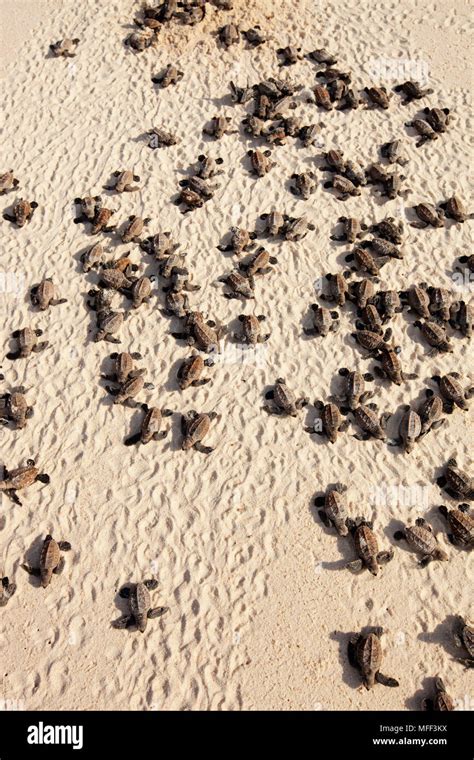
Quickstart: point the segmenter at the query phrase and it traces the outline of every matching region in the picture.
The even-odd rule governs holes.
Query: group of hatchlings
[[[420,283],[401,291],[375,290],[374,279],[390,258],[402,259],[403,223],[390,217],[368,226],[356,218],[340,217],[332,239],[356,246],[346,257],[352,269],[324,275],[327,288],[320,298],[340,308],[348,301],[356,307],[355,339],[366,355],[377,360],[376,375],[398,385],[417,376],[404,372],[399,358],[400,348],[390,343],[391,329],[384,326],[405,308],[417,316],[414,324],[435,353],[453,350],[445,327],[449,325],[469,339],[472,332],[472,307],[448,290]],[[195,347],[177,371],[179,390],[209,383],[203,371],[212,365],[226,328],[190,308],[188,292],[199,290],[185,264],[185,256],[166,231],[143,237],[149,218],[131,215],[119,232],[123,244],[136,244],[157,263],[156,277],[135,276],[139,268],[126,253],[116,260],[107,260],[101,240],[81,254],[83,271],[98,276],[87,305],[96,313],[96,341],[121,342],[118,333],[130,311],[117,311],[113,302],[118,292],[129,299],[132,311],[149,302],[153,294],[153,281],[164,282],[164,315],[182,320],[182,329],[171,334]],[[314,403],[316,419],[305,431],[324,436],[333,444],[351,421],[360,429],[356,439],[378,438],[409,453],[420,439],[444,422],[443,415],[457,407],[465,411],[474,388],[465,389],[459,373],[433,376],[439,395],[429,388],[418,410],[405,406],[397,439],[388,439],[385,429],[390,413],[379,414],[365,383],[374,381],[374,375],[340,368],[341,393]],[[301,119],[283,113],[296,107],[294,96],[302,87],[273,77],[247,88],[230,83],[233,104],[254,103],[242,123],[245,134],[274,146],[284,145],[288,138],[299,139],[304,147],[313,146],[324,124],[302,124]],[[234,253],[239,265],[218,280],[226,285],[226,298],[253,299],[256,278],[271,273],[278,260],[254,242],[259,235],[297,242],[315,228],[307,219],[273,211],[262,215],[254,230],[233,227],[219,250]],[[336,149],[325,152],[318,168],[331,176],[324,184],[340,200],[359,194],[366,184],[381,186],[381,195],[391,199],[403,193],[403,176],[389,170],[390,164],[406,165],[401,139],[380,146],[382,162],[365,168]],[[346,565],[353,573],[367,568],[374,576],[394,555],[393,549],[381,551],[371,521],[349,517],[345,486],[339,483],[314,499],[322,522],[341,536],[351,536],[357,558]],[[325,49],[316,49],[306,56],[318,66],[311,101],[321,110],[351,110],[362,106],[389,109],[391,96],[384,87],[365,87],[363,100],[351,87],[351,73],[334,68],[338,59]],[[438,483],[450,497],[461,502],[456,508],[438,507],[449,527],[448,539],[456,546],[471,550],[474,545],[474,522],[467,503],[474,495],[474,481],[450,458]],[[135,22],[138,28],[124,42],[137,53],[156,46],[160,29],[171,22],[195,25],[206,16],[206,1],[168,2],[155,7],[145,6]],[[377,627],[351,637],[348,648],[349,662],[359,670],[367,690],[377,683],[398,687],[398,681],[379,672],[382,660],[381,629]],[[114,384],[106,387],[116,403],[136,407],[141,390],[155,387],[144,380],[145,368],[135,368],[136,352],[111,353],[112,371],[102,377]],[[201,154],[174,201],[187,212],[202,207],[216,190],[208,181],[222,172],[223,159]],[[158,586],[156,579],[123,586],[118,594],[129,601],[129,613],[112,623],[117,629],[133,625],[143,633],[148,619],[164,615],[168,607],[151,607],[150,591]],[[427,521],[421,517],[393,535],[421,556],[420,566],[448,558]],[[435,206],[421,202],[415,208],[414,228],[441,227],[447,218],[461,224],[470,217],[457,195]],[[22,565],[28,573],[39,576],[43,588],[65,567],[62,552],[72,549],[69,543],[46,535],[37,565]],[[112,219],[117,210],[106,207],[100,195],[74,199],[81,212],[74,221],[88,223],[92,235],[115,232],[117,225]],[[209,454],[213,449],[202,442],[217,414],[191,411],[181,416],[182,450],[194,449]],[[18,492],[37,481],[47,484],[50,478],[30,459],[25,466],[3,473],[0,490],[21,506]],[[0,423],[22,429],[33,412],[22,386],[0,396]],[[281,377],[266,394],[266,413],[295,416],[310,400],[297,397]],[[425,108],[422,115],[407,123],[420,135],[417,147],[445,132],[452,116],[447,108]],[[139,431],[125,439],[126,446],[165,438],[161,422],[173,411],[141,403],[144,413]],[[245,31],[232,22],[217,30],[218,43],[226,49],[244,38],[250,48],[268,42],[259,26]],[[339,312],[313,303],[310,324],[304,328],[305,335],[324,337],[339,327]],[[47,348],[47,341],[37,341],[43,331],[26,326],[12,334],[18,346],[6,356],[12,361]],[[260,329],[266,317],[240,314],[241,332],[229,337],[252,347],[271,338]],[[31,287],[31,303],[41,311],[65,302],[49,277]],[[458,616],[453,633],[456,645],[465,651],[460,661],[468,667],[474,666],[474,627]],[[130,170],[117,170],[105,189],[118,194],[139,190],[140,177]],[[30,221],[38,204],[20,197],[3,217],[20,228]],[[439,710],[455,709],[440,677],[435,679],[432,698],[424,700],[424,708]],[[317,185],[315,173],[292,174],[291,193],[307,200]],[[251,171],[260,178],[273,168],[270,151],[257,148],[248,151]],[[217,114],[202,131],[217,140],[232,132],[229,116]],[[393,89],[403,94],[403,106],[433,93],[410,80]],[[148,131],[150,148],[174,145],[179,138],[160,127]],[[54,57],[74,57],[80,39],[63,39],[49,47]],[[171,64],[152,81],[162,88],[178,83],[184,74]],[[289,46],[276,51],[280,66],[291,66],[303,57],[301,49]],[[16,189],[19,183],[12,170],[0,175],[0,195]],[[4,606],[17,588],[4,576],[0,590],[0,606]],[[458,259],[468,274],[474,271],[473,256]],[[232,0],[211,3],[221,10],[232,10]],[[349,283],[355,270],[364,278]],[[370,231],[371,239],[361,240]]]

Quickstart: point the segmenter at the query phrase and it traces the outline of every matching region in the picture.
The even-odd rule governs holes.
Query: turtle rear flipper
[[[134,623],[134,617],[131,615],[124,615],[111,623],[112,627],[118,629],[122,629],[126,628],[130,626]]]
[[[396,679],[386,676],[378,671],[375,675],[375,680],[379,683],[385,686],[390,687],[398,687],[399,683]]]
[[[362,559],[357,559],[346,564],[346,569],[347,569],[354,573],[361,572],[364,566]]]
[[[40,576],[41,572],[39,567],[31,567],[30,565],[26,564],[21,564],[22,569],[24,569],[27,573],[36,577]]]
[[[211,447],[206,446],[201,443],[202,442],[198,442],[194,444],[194,449],[204,454],[210,454],[214,449]]]
[[[422,558],[418,563],[421,568],[423,568],[427,566],[432,560],[433,559],[431,555],[426,555],[422,557]]]
[[[19,506],[22,506],[22,503],[14,489],[8,489],[3,492],[13,501],[13,502]]]
[[[169,609],[168,607],[157,607],[152,609],[148,610],[147,616],[150,620],[152,618],[156,618],[160,617],[170,610]]]

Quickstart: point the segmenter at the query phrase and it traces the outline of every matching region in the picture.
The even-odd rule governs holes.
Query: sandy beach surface
[[[472,253],[472,222],[418,230],[408,226],[414,203],[438,203],[457,192],[472,211],[469,170],[472,159],[472,22],[467,1],[435,2],[430,9],[415,0],[322,3],[306,0],[236,2],[229,13],[210,7],[204,22],[192,28],[173,25],[163,30],[156,48],[137,54],[122,44],[141,5],[131,0],[45,0],[39,2],[0,0],[1,44],[0,69],[3,93],[1,172],[13,168],[20,188],[0,198],[2,214],[20,196],[39,203],[31,222],[20,230],[1,219],[1,357],[11,350],[11,332],[27,325],[43,330],[47,350],[18,361],[0,360],[4,391],[23,384],[36,412],[23,431],[0,427],[0,463],[12,469],[32,457],[51,478],[49,487],[38,483],[22,492],[22,507],[0,495],[1,570],[18,584],[17,592],[1,612],[3,706],[28,709],[171,710],[418,710],[434,675],[441,675],[458,709],[474,709],[470,672],[456,661],[450,631],[455,614],[472,618],[472,554],[450,545],[438,504],[456,505],[435,483],[450,455],[472,473],[472,412],[457,410],[407,454],[378,440],[357,441],[353,424],[333,444],[302,429],[314,421],[313,401],[338,392],[340,367],[370,371],[375,365],[353,341],[354,306],[342,307],[339,332],[320,339],[303,336],[319,278],[343,268],[348,247],[331,241],[339,215],[357,216],[370,224],[390,215],[405,220],[403,260],[393,259],[383,268],[379,287],[401,289],[420,282],[452,289],[456,257]],[[119,350],[138,351],[155,390],[144,390],[138,399],[176,412],[163,423],[172,430],[165,440],[127,449],[122,440],[138,428],[143,412],[112,403],[99,374],[108,371],[113,344],[94,341],[94,315],[86,307],[87,292],[97,281],[97,274],[83,274],[78,257],[96,241],[84,224],[74,225],[74,197],[100,193],[121,226],[132,213],[151,217],[148,234],[171,230],[200,289],[189,296],[192,306],[235,332],[240,312],[265,316],[270,339],[244,358],[226,336],[209,384],[179,392],[175,372],[191,349],[170,335],[180,324],[159,313],[162,296],[155,283],[152,300],[132,314],[121,329]],[[217,112],[230,116],[232,129],[238,129],[246,107],[230,103],[229,82],[248,85],[280,74],[303,84],[294,114],[324,124],[318,144],[304,149],[295,139],[271,150],[275,167],[262,179],[250,175],[247,151],[259,144],[241,131],[214,141],[203,137],[202,128]],[[404,108],[395,93],[387,110],[323,111],[305,102],[317,71],[309,59],[280,70],[275,50],[290,43],[308,51],[325,46],[339,55],[338,67],[351,70],[355,89],[425,76],[433,94]],[[257,279],[254,301],[226,300],[214,281],[233,266],[235,258],[216,249],[233,224],[254,230],[259,215],[274,208],[294,217],[306,214],[316,229],[299,242],[261,240],[278,262],[271,274]],[[419,404],[434,375],[460,371],[466,388],[473,383],[472,345],[450,327],[454,352],[432,356],[410,317],[399,313],[391,323],[404,369],[419,376],[399,386],[377,379],[373,387],[380,412],[393,412],[387,431],[395,437],[403,404]],[[337,147],[364,166],[379,160],[379,145],[399,137],[405,141],[408,163],[401,170],[410,193],[392,200],[380,199],[369,186],[343,204],[322,186],[326,176],[316,169],[321,152]],[[351,574],[344,565],[355,557],[353,544],[322,525],[313,505],[314,496],[339,480],[348,486],[349,513],[373,520],[381,549],[395,548],[395,558],[378,573]],[[346,661],[348,635],[376,624],[385,628],[383,672],[400,680],[399,688],[360,689],[360,676]],[[171,201],[188,169],[202,152],[224,158],[214,197],[186,216]],[[157,577],[151,603],[171,608],[160,620],[150,620],[145,634],[110,627],[127,608],[116,594],[123,583]],[[394,531],[422,516],[428,519],[450,559],[421,569],[414,554],[393,540]],[[19,565],[35,561],[46,533],[71,542],[64,573],[43,590]],[[219,413],[204,443],[216,448],[210,456],[181,450],[179,413],[193,409]],[[415,135],[403,125],[425,106],[449,107],[454,117],[446,132],[417,150]],[[311,403],[294,417],[267,416],[262,410],[263,396],[279,376]],[[223,50],[213,33],[232,19],[245,29],[259,23],[269,41],[254,50],[242,42]],[[28,289],[47,275],[68,302],[40,313],[29,304]],[[113,234],[101,236],[109,259],[128,252],[144,274],[156,274],[156,265],[134,244],[126,246]],[[140,191],[119,195],[102,190],[114,170],[127,168],[140,175]],[[290,175],[314,169],[318,186],[307,202],[289,193]],[[153,152],[142,134],[157,125],[178,134],[179,144]],[[75,59],[50,58],[49,44],[66,36],[81,38]],[[160,91],[150,80],[170,62],[185,73],[178,85]],[[469,301],[472,286],[463,282],[457,296]]]

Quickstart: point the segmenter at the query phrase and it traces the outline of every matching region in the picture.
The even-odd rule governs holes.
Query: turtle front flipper
[[[129,599],[131,590],[129,586],[125,586],[120,589],[118,593],[120,597],[124,599]]]
[[[352,667],[359,669],[359,664],[358,664],[356,651],[357,649],[357,645],[361,637],[359,633],[359,635],[352,636],[349,640],[348,644],[347,651],[349,662]]]
[[[377,562],[382,565],[386,564],[392,560],[394,555],[394,552],[392,548],[391,550],[385,551],[380,552],[377,556]]]
[[[198,442],[194,444],[194,449],[206,455],[211,453],[214,449],[211,447],[206,446],[201,443],[202,442]]]
[[[112,627],[119,629],[124,629],[130,626],[134,623],[134,619],[133,615],[124,615],[111,623]]]
[[[138,433],[133,435],[124,440],[124,444],[127,446],[131,446],[136,444],[140,442],[141,438],[141,434],[140,432]]]
[[[364,566],[362,559],[357,559],[346,564],[346,569],[347,569],[354,573],[361,572]]]
[[[170,610],[169,609],[168,607],[157,607],[152,609],[148,610],[147,616],[149,619],[153,618],[157,618],[163,615]]]
[[[63,572],[65,564],[65,560],[62,556],[57,566],[53,569],[53,573],[59,575]]]
[[[386,676],[378,671],[375,675],[375,679],[378,683],[388,687],[398,687],[399,683],[396,679]]]
[[[59,541],[58,544],[59,549],[62,551],[70,551],[72,548],[70,543],[66,541]]]
[[[6,489],[4,492],[13,502],[19,506],[22,506],[22,503],[14,489]]]

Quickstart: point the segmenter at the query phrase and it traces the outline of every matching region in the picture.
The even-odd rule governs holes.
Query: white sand
[[[340,214],[357,215],[369,222],[404,211],[421,200],[437,203],[457,191],[470,206],[468,166],[472,159],[469,70],[472,33],[467,2],[438,2],[426,22],[421,3],[388,1],[315,3],[308,0],[235,3],[234,13],[217,13],[211,9],[204,24],[192,29],[163,32],[159,47],[136,56],[121,44],[140,5],[131,1],[1,2],[4,102],[2,171],[13,167],[22,187],[1,199],[2,212],[20,194],[39,203],[31,224],[20,230],[2,221],[2,270],[18,279],[20,295],[3,294],[0,340],[6,354],[12,330],[28,324],[42,328],[51,345],[45,352],[14,363],[4,360],[5,388],[24,383],[36,399],[35,415],[24,431],[1,430],[1,460],[12,469],[33,455],[52,479],[49,487],[35,485],[23,494],[22,508],[1,497],[3,571],[16,579],[19,591],[2,612],[3,682],[0,697],[30,709],[418,709],[425,679],[440,673],[460,707],[474,706],[468,672],[453,661],[449,635],[450,615],[470,613],[473,556],[448,545],[445,525],[432,508],[444,501],[434,481],[451,452],[468,469],[469,414],[457,410],[436,435],[430,434],[408,457],[377,441],[359,442],[346,433],[333,446],[302,431],[313,419],[312,407],[295,418],[268,417],[261,411],[263,391],[280,375],[300,394],[321,399],[336,391],[339,366],[371,368],[351,340],[353,308],[345,307],[338,336],[311,340],[302,338],[302,319],[315,298],[313,281],[342,264],[344,248],[328,241]],[[171,322],[157,311],[156,298],[131,317],[121,331],[122,349],[139,350],[156,391],[142,393],[143,400],[176,410],[216,410],[221,415],[205,442],[217,447],[211,456],[181,451],[177,413],[169,439],[140,448],[125,449],[122,439],[139,425],[140,413],[112,405],[98,377],[113,346],[92,342],[94,319],[85,307],[85,296],[95,277],[81,274],[77,255],[95,240],[83,225],[74,225],[74,196],[100,192],[113,170],[132,166],[141,177],[141,192],[108,198],[121,224],[132,212],[152,216],[150,231],[170,230],[188,253],[188,263],[202,289],[190,299],[209,316],[231,324],[242,310],[266,315],[272,331],[260,366],[234,364],[229,347],[207,386],[179,393],[174,382],[177,366],[190,350],[169,335]],[[237,127],[245,112],[227,101],[229,79],[243,85],[278,72],[274,49],[291,42],[308,50],[325,45],[339,53],[339,63],[353,70],[356,87],[369,84],[374,58],[402,58],[426,62],[433,94],[420,105],[448,105],[456,116],[446,135],[417,151],[402,124],[418,110],[416,103],[404,109],[395,94],[389,111],[320,112],[303,103],[296,113],[326,124],[321,147],[304,149],[294,140],[272,152],[277,165],[263,180],[250,176],[245,152],[254,143],[234,134],[217,143],[202,141],[201,128],[217,111],[225,111]],[[339,479],[348,484],[352,513],[374,518],[381,548],[388,548],[396,527],[426,513],[451,559],[420,570],[413,555],[401,547],[379,576],[352,576],[342,566],[353,557],[352,545],[324,529],[310,509],[315,494]],[[339,147],[365,164],[378,160],[379,144],[405,134],[409,163],[403,170],[412,193],[404,200],[380,202],[369,188],[343,205],[320,186],[307,202],[295,198],[287,191],[290,173],[314,167],[314,157],[324,149]],[[258,215],[273,208],[310,218],[318,228],[299,243],[267,243],[279,260],[274,273],[257,282],[255,304],[227,300],[210,283],[233,263],[215,248],[232,223],[253,228]],[[472,224],[417,231],[407,226],[404,261],[393,260],[384,268],[382,282],[400,288],[422,280],[450,288],[454,258],[472,250]],[[419,399],[431,375],[461,368],[467,385],[473,369],[467,341],[454,334],[454,353],[432,358],[404,315],[393,321],[404,367],[420,376],[400,388],[377,380],[376,400],[382,412]],[[359,675],[346,664],[346,635],[366,625],[386,626],[384,672],[399,678],[400,688],[359,692]],[[109,623],[121,614],[114,600],[121,584],[153,575],[160,580],[152,601],[171,607],[169,615],[149,624],[146,634],[113,630]],[[183,217],[170,202],[182,174],[203,150],[226,159],[217,193],[202,209]],[[46,590],[39,589],[18,566],[48,531],[74,545],[63,574]],[[271,41],[253,52],[241,44],[222,52],[209,32],[234,18],[246,28],[259,21]],[[46,275],[52,276],[69,303],[37,315],[29,305],[26,289]],[[427,504],[372,505],[373,487],[410,487],[424,485]],[[181,136],[179,145],[152,153],[139,136],[153,125],[167,127]],[[81,38],[76,59],[47,59],[48,44],[64,36]],[[186,73],[179,85],[159,92],[149,79],[171,61]],[[305,60],[283,72],[308,85],[314,82],[314,65]],[[155,271],[137,246],[126,247],[109,235],[107,249],[117,255],[131,249],[134,260]]]

